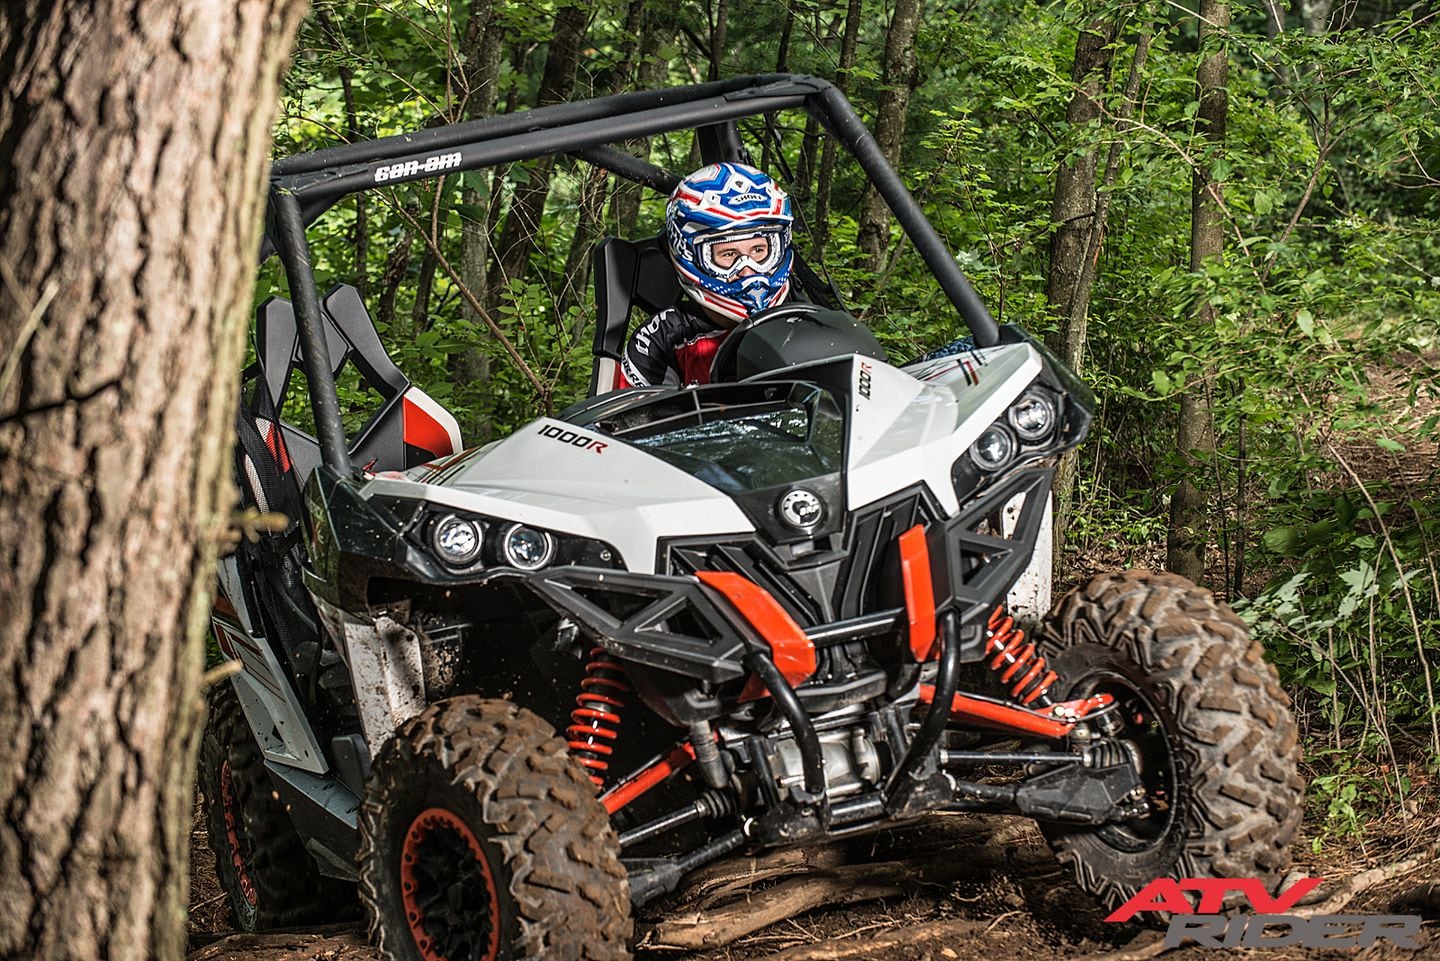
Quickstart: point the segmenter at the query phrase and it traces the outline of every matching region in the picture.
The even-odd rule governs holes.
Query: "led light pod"
[[[514,524],[506,530],[502,542],[502,553],[508,565],[524,571],[536,571],[546,566],[552,560],[555,550],[554,538],[549,533],[524,526],[520,524]]]
[[[1030,442],[1037,442],[1049,436],[1055,428],[1058,418],[1056,407],[1052,399],[1039,391],[1031,390],[1022,395],[1008,410],[1007,417],[1010,425],[1021,439]]]
[[[431,543],[437,556],[448,565],[456,567],[468,566],[478,559],[483,545],[483,529],[479,521],[450,514],[442,517],[434,524],[431,534]]]
[[[1017,450],[1017,442],[1011,431],[1002,424],[996,422],[984,431],[970,449],[971,457],[980,468],[988,472],[996,472],[1005,468],[1014,460]]]

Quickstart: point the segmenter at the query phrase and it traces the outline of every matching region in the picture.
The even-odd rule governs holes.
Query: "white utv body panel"
[[[221,593],[234,606],[235,620],[212,613],[211,623],[223,657],[240,662],[241,670],[231,676],[238,699],[265,758],[270,761],[318,774],[328,769],[316,737],[272,647],[260,634],[243,599],[244,595],[238,563],[233,556],[220,559],[218,570]]]
[[[658,542],[665,537],[728,536],[751,533],[755,528],[726,494],[653,456],[610,437],[554,419],[541,418],[503,441],[450,461],[419,484],[409,480],[377,479],[364,486],[363,497],[385,494],[422,499],[431,503],[604,542],[616,549],[627,571],[655,574]]]
[[[851,436],[847,460],[847,509],[853,511],[916,481],[923,481],[947,515],[955,515],[960,506],[953,487],[951,467],[989,425],[1006,410],[1043,369],[1039,353],[1026,343],[972,352],[919,365],[900,370],[882,362],[860,357],[852,358]]]

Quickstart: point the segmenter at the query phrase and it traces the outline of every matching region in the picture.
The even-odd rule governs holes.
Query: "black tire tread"
[[[199,780],[206,817],[208,841],[216,859],[216,871],[230,906],[233,921],[243,930],[252,931],[336,921],[353,915],[355,905],[352,885],[320,875],[283,805],[275,795],[273,784],[231,682],[226,680],[212,688],[208,698],[208,720],[201,751]],[[248,871],[258,897],[253,917],[241,907],[244,903],[238,876],[231,864],[219,787],[221,764],[228,759],[234,800],[252,849]]]
[[[493,827],[510,877],[509,892],[521,915],[515,957],[614,961],[630,957],[627,946],[632,932],[626,873],[618,858],[619,845],[604,808],[597,801],[593,787],[548,723],[510,702],[463,696],[437,702],[402,726],[376,757],[370,788],[361,807],[360,897],[370,919],[370,936],[386,959],[409,958],[410,935],[403,925],[381,925],[385,866],[373,839],[384,829],[383,811],[387,789],[393,778],[411,776],[427,756],[447,767],[454,785],[465,787],[479,800],[485,822]]]
[[[1263,878],[1273,884],[1287,871],[1303,811],[1304,782],[1296,770],[1301,754],[1296,723],[1274,666],[1265,661],[1260,643],[1250,639],[1244,622],[1209,592],[1176,575],[1134,570],[1099,576],[1061,598],[1041,628],[1041,648],[1048,657],[1084,641],[1119,649],[1143,668],[1166,698],[1182,739],[1180,762],[1190,789],[1185,841],[1171,877]],[[1058,857],[1073,868],[1078,883],[1113,908],[1134,895],[1138,887],[1107,876],[1086,860],[1085,832],[1046,830]]]

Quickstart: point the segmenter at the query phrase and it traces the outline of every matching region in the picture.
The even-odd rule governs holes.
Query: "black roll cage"
[[[981,347],[999,343],[998,326],[844,94],[825,80],[801,75],[769,74],[578,101],[328,148],[277,160],[271,168],[266,233],[260,259],[278,251],[286,274],[300,335],[302,355],[323,463],[343,475],[353,471],[345,441],[333,373],[321,359],[328,356],[306,228],[342,198],[361,191],[566,152],[631,181],[668,194],[677,181],[673,174],[607,144],[682,130],[698,130],[705,153],[724,159],[738,146],[734,123],[740,119],[799,107],[813,117],[855,157]]]

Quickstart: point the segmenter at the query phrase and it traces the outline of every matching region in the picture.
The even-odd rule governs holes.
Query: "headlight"
[[[997,472],[1008,466],[1015,456],[1017,448],[1016,440],[1009,430],[1001,424],[992,424],[976,441],[971,449],[971,457],[979,467],[988,472]]]
[[[1050,398],[1036,391],[1028,391],[1008,411],[1008,421],[1022,440],[1033,442],[1039,441],[1050,435],[1058,419],[1054,403]]]
[[[480,522],[451,514],[441,517],[434,525],[431,535],[431,543],[437,555],[447,564],[457,567],[467,566],[478,559],[483,545],[483,530]]]
[[[502,544],[503,555],[508,564],[518,569],[526,571],[536,571],[546,566],[552,560],[555,550],[555,540],[549,533],[516,524],[508,528],[503,537]]]

